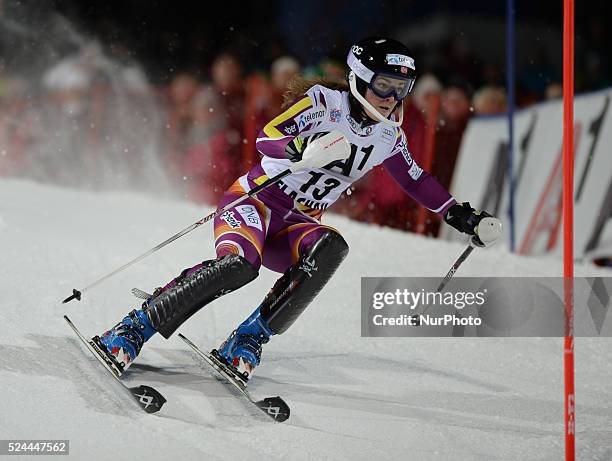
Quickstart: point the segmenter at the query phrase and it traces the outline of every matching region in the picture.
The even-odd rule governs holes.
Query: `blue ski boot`
[[[238,376],[245,384],[253,374],[255,367],[260,363],[262,350],[262,345],[268,342],[270,336],[274,335],[274,333],[260,314],[259,306],[221,345],[218,350],[212,353],[225,362],[238,373]]]
[[[130,365],[139,353],[144,343],[154,335],[156,331],[152,326],[145,309],[133,310],[115,326],[100,337],[96,335],[92,340],[106,355],[116,370],[118,375],[121,375]]]

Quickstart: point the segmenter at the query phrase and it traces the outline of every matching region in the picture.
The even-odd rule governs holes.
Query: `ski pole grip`
[[[77,299],[79,302],[81,299],[81,292],[76,289],[73,289],[73,294],[64,300],[63,299],[63,303],[66,303],[72,301],[73,299]]]
[[[470,240],[470,246],[475,247],[479,247],[481,248],[486,246],[484,242],[482,242],[480,238],[476,235],[473,235],[471,239]]]

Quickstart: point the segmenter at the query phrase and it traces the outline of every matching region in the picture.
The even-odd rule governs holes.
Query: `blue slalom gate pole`
[[[515,186],[513,168],[514,144],[514,125],[513,121],[515,109],[515,45],[514,41],[515,17],[515,9],[514,0],[506,0],[507,12],[506,41],[506,75],[508,99],[507,104],[508,128],[507,176],[509,198],[508,213],[510,233],[510,251],[515,252],[515,217],[514,210]]]

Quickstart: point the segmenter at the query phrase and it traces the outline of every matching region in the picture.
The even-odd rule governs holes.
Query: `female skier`
[[[321,215],[352,183],[381,163],[404,190],[422,205],[442,216],[449,225],[478,239],[478,224],[488,213],[475,211],[468,203],[459,204],[437,181],[413,161],[402,128],[402,101],[412,89],[416,76],[415,62],[410,51],[402,43],[386,38],[367,38],[352,46],[348,55],[348,85],[325,82],[308,85],[302,80],[299,93],[288,91],[294,102],[268,123],[259,134],[255,145],[263,157],[261,162],[240,178],[227,190],[218,207],[223,207],[300,159],[308,143],[328,132],[337,131],[343,133],[352,146],[349,158],[333,161],[322,168],[300,170],[218,216],[214,222],[216,258],[187,269],[144,302],[141,309],[132,311],[113,328],[93,340],[109,358],[118,374],[122,374],[138,355],[144,343],[157,332],[167,339],[186,320],[211,301],[243,286],[256,278],[261,265],[283,274],[253,313],[237,327],[213,354],[231,368],[246,382],[260,362],[262,347],[273,335],[283,333],[290,327],[332,276],[348,252],[348,245],[337,230],[320,223]]]

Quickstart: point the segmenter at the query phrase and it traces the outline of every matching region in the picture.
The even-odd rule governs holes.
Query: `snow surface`
[[[265,347],[263,361],[250,387],[255,396],[282,395],[291,407],[293,416],[284,424],[274,423],[231,394],[231,390],[203,368],[179,338],[153,338],[125,378],[128,383],[153,385],[169,399],[157,415],[146,415],[133,405],[82,347],[61,318],[66,312],[86,335],[98,334],[139,304],[128,291],[134,286],[150,291],[194,263],[213,257],[212,225],[199,229],[84,295],[81,303],[60,304],[73,287],[82,287],[177,232],[211,211],[191,204],[125,193],[88,193],[4,178],[0,183],[0,298],[3,302],[0,326],[0,439],[70,439],[71,459],[161,460],[278,459],[545,460],[560,460],[563,455],[563,398],[562,339],[360,338],[360,276],[443,276],[465,246],[352,222],[332,214],[324,221],[340,229],[351,247],[350,255],[326,288],[288,333],[276,337]],[[576,339],[577,460],[612,460],[612,343],[611,339]],[[250,285],[215,302],[189,321],[180,331],[205,349],[214,347],[257,305],[279,275],[263,270],[259,278]],[[519,257],[495,247],[474,252],[457,275],[556,276],[563,274],[561,260]],[[611,271],[578,265],[576,275],[612,275]]]

